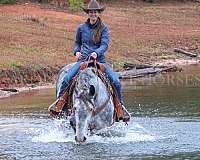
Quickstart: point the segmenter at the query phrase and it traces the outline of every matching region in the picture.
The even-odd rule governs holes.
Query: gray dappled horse
[[[113,99],[108,89],[101,79],[100,79],[97,74],[97,70],[98,69],[90,67],[80,71],[78,75],[77,81],[74,88],[73,93],[73,99],[72,97],[73,102],[74,114],[71,119],[70,122],[76,134],[75,139],[78,142],[84,142],[86,139],[86,134],[87,130],[98,130],[112,125],[114,121],[113,119],[114,109]],[[57,84],[57,89],[59,88],[64,75],[70,67],[71,66],[67,66],[62,70],[61,70]]]

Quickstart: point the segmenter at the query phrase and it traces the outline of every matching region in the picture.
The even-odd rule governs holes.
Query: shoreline
[[[40,90],[44,89],[53,88],[55,87],[55,84],[51,83],[47,83],[43,85],[34,85],[34,87],[30,87],[26,86],[17,88],[18,87],[14,88],[18,91],[16,92],[4,91],[0,90],[0,100],[4,98],[9,98],[11,96],[18,94],[22,92],[25,92],[35,90]]]
[[[182,58],[177,59],[173,59],[163,60],[163,62],[160,62],[154,64],[156,65],[166,65],[166,66],[170,65],[174,65],[178,67],[190,65],[196,64],[200,64],[200,58],[198,57],[195,58],[185,59],[184,58],[180,59]]]
[[[49,82],[45,83],[46,82],[41,82],[41,84],[30,84],[18,87],[14,87],[14,84],[12,88],[13,88],[17,90],[17,92],[4,91],[0,90],[0,99],[5,98],[7,98],[13,95],[20,94],[18,93],[34,90],[38,90],[50,88],[54,88],[55,86],[55,81],[51,81],[53,82]],[[155,63],[155,66],[164,66],[162,65],[169,66],[175,66],[180,67],[180,68],[184,66],[184,67],[190,65],[200,65],[200,60],[196,58],[194,59],[178,59],[170,60],[170,59]]]

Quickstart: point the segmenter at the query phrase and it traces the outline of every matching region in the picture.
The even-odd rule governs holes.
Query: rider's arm
[[[81,27],[79,26],[76,33],[75,42],[73,52],[74,55],[76,55],[76,52],[80,52],[82,43],[81,42]]]
[[[105,25],[104,25],[102,30],[100,43],[100,47],[95,50],[95,52],[96,52],[98,56],[100,56],[104,54],[108,48],[109,40],[109,31],[107,26]]]

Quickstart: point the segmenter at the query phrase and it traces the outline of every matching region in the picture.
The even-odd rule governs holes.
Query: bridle
[[[111,96],[110,90],[109,92],[107,87],[106,86],[107,92],[109,95],[105,102],[101,105],[97,107],[96,107],[94,103],[97,97],[97,94],[99,90],[99,81],[97,64],[96,59],[92,59],[94,60],[90,59],[93,57],[90,56],[88,60],[88,62],[86,66],[87,69],[90,62],[91,64],[91,62],[94,63],[95,73],[93,74],[95,74],[97,78],[97,82],[98,86],[97,85],[97,90],[94,96],[91,97],[91,96],[86,95],[82,93],[79,96],[75,97],[81,99],[87,106],[87,102],[88,102],[94,107],[89,110],[92,111],[92,115],[93,117],[97,115],[99,113],[106,107],[110,100]],[[94,99],[94,101],[91,100]]]

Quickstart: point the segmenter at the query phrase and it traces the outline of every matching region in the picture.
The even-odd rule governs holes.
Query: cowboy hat
[[[102,12],[106,9],[105,8],[104,6],[100,6],[100,4],[95,0],[90,0],[90,2],[89,2],[87,7],[82,7],[83,11],[85,11],[87,13],[91,10],[96,10],[100,12]]]

